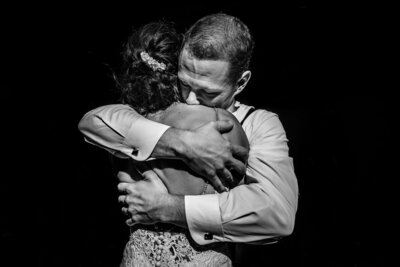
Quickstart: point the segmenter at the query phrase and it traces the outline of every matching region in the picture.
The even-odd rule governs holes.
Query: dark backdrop
[[[277,112],[286,130],[300,188],[299,205],[294,233],[275,246],[247,246],[248,266],[384,266],[387,261],[387,240],[393,226],[393,219],[388,207],[392,177],[393,158],[392,97],[377,75],[384,66],[378,63],[381,53],[376,54],[375,40],[382,35],[377,19],[378,11],[372,10],[371,16],[364,14],[362,9],[327,2],[320,4],[315,1],[284,1],[279,4],[230,3],[226,4],[207,3],[179,4],[134,3],[85,6],[81,5],[16,5],[2,10],[2,61],[4,78],[2,82],[3,104],[2,128],[5,151],[4,177],[1,181],[2,212],[1,219],[2,260],[9,266],[21,266],[25,262],[33,266],[118,266],[129,233],[117,202],[116,180],[110,174],[109,157],[107,153],[84,142],[76,127],[83,114],[96,106],[112,103],[115,95],[110,69],[117,67],[122,44],[130,34],[131,28],[162,18],[174,21],[179,30],[184,31],[201,16],[220,11],[237,16],[249,26],[256,40],[251,81],[240,98],[242,102]]]

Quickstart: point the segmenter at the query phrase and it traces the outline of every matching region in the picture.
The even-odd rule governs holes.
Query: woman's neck
[[[173,103],[165,109],[150,113],[145,116],[148,119],[155,121],[161,121],[166,114],[168,114],[169,111],[177,106],[178,105],[183,103],[180,102],[175,102]]]

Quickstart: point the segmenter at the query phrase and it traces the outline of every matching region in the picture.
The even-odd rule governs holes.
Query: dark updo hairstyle
[[[147,24],[132,33],[124,47],[122,54],[123,60],[120,74],[115,76],[117,85],[121,92],[120,99],[121,102],[130,106],[140,114],[144,115],[165,109],[175,102],[180,101],[180,96],[177,85],[178,56],[181,43],[181,37],[176,31],[171,22],[161,21]],[[159,69],[153,70],[147,63],[142,60],[141,55],[143,51],[159,63],[165,64],[166,68],[163,70]]]

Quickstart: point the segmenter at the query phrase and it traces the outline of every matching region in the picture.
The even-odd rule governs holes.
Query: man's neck
[[[239,108],[235,105],[236,101],[235,101],[227,108],[227,112],[228,111],[232,113],[233,113]]]

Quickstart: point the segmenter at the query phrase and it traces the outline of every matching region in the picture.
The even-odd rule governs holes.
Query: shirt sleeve
[[[157,143],[169,126],[158,123],[147,119],[138,114],[135,110],[126,105],[119,104],[103,106],[90,111],[83,116],[79,123],[78,128],[85,137],[86,141],[94,145],[98,146],[107,150],[114,155],[122,157],[130,157],[138,161],[142,161],[148,159]]]
[[[197,243],[202,245],[214,242],[229,242],[263,244],[275,242],[285,236],[290,235],[293,231],[298,198],[298,187],[292,160],[288,155],[288,150],[286,134],[276,114],[262,110],[254,112],[251,116],[251,121],[244,127],[250,143],[250,149],[245,184],[236,187],[227,192],[213,195],[185,196],[185,209],[188,226],[192,237]]]

